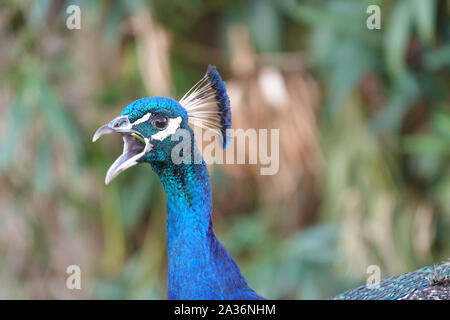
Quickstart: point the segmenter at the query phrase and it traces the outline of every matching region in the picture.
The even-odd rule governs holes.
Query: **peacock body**
[[[213,131],[221,138],[224,148],[227,142],[226,130],[231,126],[231,113],[225,86],[214,66],[210,66],[204,78],[179,102],[169,98],[156,97],[139,99],[126,107],[120,116],[98,130],[94,136],[94,141],[105,133],[118,132],[122,134],[124,142],[124,152],[113,164],[108,171],[104,182],[108,183],[122,171],[138,163],[147,162],[158,176],[165,190],[167,213],[168,288],[168,299],[263,299],[248,286],[235,261],[216,237],[211,219],[212,207],[210,180],[206,165],[195,143],[194,134],[187,122]],[[189,147],[183,150],[183,158],[181,162],[175,161],[173,152],[179,144],[180,137],[187,140]],[[179,132],[183,133],[177,138]]]
[[[221,139],[222,145],[226,147],[228,139],[226,131],[231,125],[231,112],[225,85],[215,67],[209,66],[204,77],[178,102],[170,98],[159,97],[145,98],[134,101],[123,110],[120,116],[98,129],[93,138],[93,142],[104,134],[115,132],[121,133],[124,143],[123,152],[110,167],[106,175],[105,181],[106,185],[121,172],[139,163],[149,163],[159,178],[165,190],[167,213],[168,289],[168,299],[264,299],[247,285],[246,281],[235,261],[216,237],[211,218],[212,206],[210,181],[206,165],[195,143],[193,131],[189,124],[213,131]],[[412,273],[390,278],[380,283],[378,290],[364,286],[345,292],[333,299],[406,299],[422,293],[421,297],[449,297],[449,284],[450,268],[444,265],[435,269],[427,267]],[[434,282],[429,280],[437,272],[442,273],[441,280]],[[187,142],[187,147],[179,149],[180,141]]]

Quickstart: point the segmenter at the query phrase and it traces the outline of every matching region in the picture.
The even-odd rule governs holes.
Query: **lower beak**
[[[123,152],[109,168],[105,178],[105,184],[109,184],[113,179],[123,171],[137,164],[139,159],[141,158],[152,149],[152,145],[147,138],[143,137],[140,133],[132,129],[132,125],[129,121],[127,116],[121,116],[116,118],[109,123],[99,128],[95,133],[92,140],[94,142],[100,138],[103,135],[115,132],[121,133],[124,143]]]

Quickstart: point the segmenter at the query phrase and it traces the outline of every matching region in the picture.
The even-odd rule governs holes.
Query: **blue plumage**
[[[211,86],[216,90],[215,96],[220,114],[221,120],[221,129],[223,140],[223,147],[226,148],[230,138],[226,131],[231,128],[231,114],[230,103],[229,98],[226,92],[226,86],[217,70],[215,66],[209,65],[206,73],[210,80]]]
[[[158,176],[165,190],[167,211],[168,288],[168,298],[173,299],[263,299],[249,287],[234,260],[216,237],[211,219],[212,205],[210,181],[206,165],[195,143],[194,134],[188,123],[194,120],[193,124],[215,132],[222,138],[222,146],[226,146],[226,131],[231,125],[231,112],[225,85],[215,67],[209,66],[205,76],[191,91],[187,96],[178,102],[170,98],[156,97],[139,99],[129,104],[122,112],[120,116],[98,130],[94,136],[94,141],[104,133],[117,132],[122,134],[124,142],[124,153],[117,159],[108,171],[106,180],[107,184],[119,173],[135,164],[145,162],[150,164],[153,170]],[[189,149],[182,149],[185,162],[178,163],[174,159],[180,152],[173,152],[181,142],[189,142]],[[194,160],[201,159],[200,163]]]
[[[131,123],[132,123],[139,119],[149,112],[164,112],[171,117],[175,117],[177,115],[181,115],[184,120],[188,118],[186,110],[182,107],[174,100],[170,98],[164,97],[146,97],[134,101],[125,107],[121,113],[122,116],[127,115]]]
[[[231,125],[231,111],[225,85],[215,67],[209,66],[205,76],[178,102],[173,99],[161,97],[144,98],[134,101],[123,110],[120,116],[98,129],[92,140],[97,140],[101,135],[113,132],[122,133],[124,148],[122,155],[110,166],[104,182],[108,183],[121,172],[134,165],[145,162],[150,164],[153,170],[158,176],[165,190],[167,210],[168,289],[169,299],[264,299],[248,286],[236,263],[216,237],[211,219],[212,207],[210,179],[205,163],[195,143],[193,131],[188,124],[192,124],[210,130],[219,135],[225,148],[227,141],[227,130]],[[364,286],[340,294],[334,299],[399,299],[437,297],[450,297],[450,268],[445,264],[436,269],[443,277],[434,282],[426,280],[436,271],[429,267],[407,274],[387,279],[381,282],[378,290]],[[180,144],[188,142],[188,148],[179,148]],[[176,161],[181,154],[184,161]]]
[[[170,164],[159,162],[153,162],[152,168],[160,178],[166,194],[167,214],[167,228],[168,272],[168,299],[262,299],[247,284],[236,263],[216,237],[211,219],[212,205],[209,178],[205,164],[191,164],[174,167]]]

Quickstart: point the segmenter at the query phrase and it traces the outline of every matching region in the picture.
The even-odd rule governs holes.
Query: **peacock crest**
[[[209,130],[221,138],[223,147],[226,148],[230,138],[226,131],[231,127],[231,115],[230,102],[226,90],[226,86],[217,70],[215,66],[209,65],[204,77],[195,84],[178,102],[186,109],[189,119],[189,123],[195,126]]]

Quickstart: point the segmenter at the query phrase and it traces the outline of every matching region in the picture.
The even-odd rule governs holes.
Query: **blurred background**
[[[261,176],[259,165],[211,165],[214,208],[213,218],[218,236],[235,258],[252,287],[263,296],[274,299],[324,299],[366,282],[368,265],[379,265],[382,278],[438,263],[450,257],[450,120],[449,79],[450,55],[449,2],[444,0],[320,1],[271,0],[74,1],[1,1],[0,19],[0,298],[103,299],[166,299],[165,197],[160,183],[147,165],[136,166],[122,174],[108,186],[104,185],[105,172],[122,150],[121,137],[112,136],[93,144],[90,139],[97,128],[119,114],[128,103],[140,97],[158,95],[179,98],[203,75],[208,64],[216,64],[229,89],[233,116],[233,128],[280,128],[280,169],[277,175]],[[73,264],[81,266],[81,290],[66,289],[66,268]],[[71,3],[81,6],[81,30],[68,30],[66,9]],[[381,30],[366,29],[367,9],[372,3],[381,6]]]

